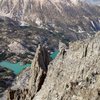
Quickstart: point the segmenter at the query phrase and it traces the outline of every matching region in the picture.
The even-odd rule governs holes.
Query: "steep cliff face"
[[[47,68],[50,61],[49,54],[48,56],[48,51],[44,48],[40,46],[39,46],[37,50],[37,52],[33,61],[31,69],[31,75],[32,75],[29,82],[29,89],[31,93],[32,98],[31,96],[32,99],[36,93],[40,90],[44,82],[47,72],[48,69]]]
[[[100,37],[100,32],[96,37],[92,39],[79,42],[76,42],[72,44],[70,44],[69,48],[63,56],[63,53],[58,55],[56,59],[50,63],[50,64],[48,67],[48,73],[44,83],[40,91],[38,92],[33,100],[99,100],[100,98],[100,59],[100,41],[99,43]]]
[[[47,50],[43,47],[39,45],[39,47],[37,49],[34,59],[33,58],[31,69],[29,68],[22,72],[22,74],[18,76],[16,80],[11,88],[11,89],[8,90],[7,95],[7,100],[32,100],[35,95],[41,88],[44,82],[47,72],[48,68],[47,70],[48,63],[49,65],[50,60]],[[5,98],[6,100],[6,97]]]
[[[14,93],[16,94],[17,92],[17,98],[19,95],[20,99],[18,100],[99,100],[100,98],[100,41],[100,33],[98,33],[94,38],[88,39],[84,41],[79,41],[74,43],[70,43],[69,45],[69,49],[64,50],[63,48],[54,61],[50,62],[49,66],[48,67],[48,71],[45,78],[41,78],[45,80],[41,83],[43,84],[38,84],[38,80],[42,79],[39,77],[42,76],[41,72],[45,72],[45,69],[43,68],[41,69],[44,69],[44,71],[39,70],[37,66],[37,64],[35,64],[32,71],[33,73],[30,81],[28,86],[30,87],[35,86],[35,88],[31,88],[27,90],[24,89],[24,91],[20,90],[21,92],[15,90]],[[37,91],[36,87],[40,85],[42,87]],[[29,94],[28,97],[29,95],[28,99],[26,94]],[[36,91],[38,92],[30,92],[32,91]],[[10,92],[9,91],[11,97],[11,90]],[[15,95],[15,100],[16,100],[16,96]],[[11,100],[13,99],[9,99],[7,100]],[[45,64],[47,64],[46,61]],[[37,74],[37,75],[35,74],[36,72]],[[30,83],[31,81],[31,85]]]

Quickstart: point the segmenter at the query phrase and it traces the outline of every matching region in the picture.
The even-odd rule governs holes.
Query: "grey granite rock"
[[[21,73],[18,77],[14,85],[14,86],[11,87],[6,94],[7,94],[7,100],[31,100],[34,96],[41,88],[41,87],[44,82],[47,72],[47,67],[50,61],[49,54],[48,56],[48,51],[43,47],[40,45],[39,45],[36,52],[34,59],[33,58],[31,69],[28,69],[28,71],[26,70]],[[29,77],[25,77],[27,76],[26,73],[30,76]]]
[[[43,85],[39,92],[37,93],[33,99],[34,100],[100,100],[100,41],[100,33],[97,33],[99,34],[92,39],[84,40],[85,41],[80,41],[70,44],[69,49],[65,54],[63,59],[62,57],[63,56],[59,54],[54,61],[52,61],[50,65],[47,67],[49,67],[47,76]]]
[[[37,52],[33,61],[32,68],[31,67],[32,75],[29,82],[29,89],[17,90],[10,90],[9,94],[11,92],[12,92],[16,95],[14,100],[18,100],[18,99],[15,98],[20,96],[20,98],[19,100],[100,100],[100,32],[98,32],[95,37],[83,41],[79,41],[72,43],[69,44],[69,49],[63,54],[63,52],[59,52],[59,53],[56,58],[52,61],[50,63],[48,66],[48,72],[47,72],[45,64],[47,65],[47,61],[42,59],[44,58],[43,57],[48,57],[46,56],[42,56],[40,55],[44,53],[39,51],[41,47],[38,47]],[[40,62],[42,63],[36,62],[38,61],[37,59],[42,57],[42,58]],[[45,79],[44,77],[41,77],[46,74]],[[14,99],[7,99],[9,100],[13,100]],[[42,82],[41,78],[44,80]],[[41,68],[41,64],[43,65]],[[42,84],[39,83],[43,82],[42,83]]]

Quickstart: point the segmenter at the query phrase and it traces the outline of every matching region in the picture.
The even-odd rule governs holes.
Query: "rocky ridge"
[[[10,90],[8,90],[7,94],[8,98],[7,96],[8,99],[6,100],[13,100],[17,99],[22,100],[31,100],[35,95],[41,88],[41,87],[44,82],[45,76],[46,78],[47,70],[48,70],[47,67],[50,61],[50,59],[46,49],[43,47],[39,46],[36,53],[32,63],[31,69],[27,69],[23,72],[22,73],[22,74],[18,76],[16,81],[14,83]],[[27,75],[25,74],[26,72],[27,74]],[[29,77],[26,76],[29,75]],[[23,84],[24,86],[21,85]]]
[[[30,89],[22,91],[23,90],[20,90],[22,94],[21,93],[20,98],[22,97],[25,99],[18,99],[21,100],[99,100],[100,98],[100,75],[100,42],[99,44],[100,38],[100,33],[97,33],[95,37],[83,41],[79,41],[72,43],[69,44],[69,50],[68,48],[66,52],[63,48],[62,50],[58,55],[48,66],[48,71],[45,78],[44,80],[40,86],[41,86],[41,88],[37,88],[35,87],[39,86],[38,81],[39,83],[40,77],[37,77],[43,75],[44,74],[40,74],[46,71],[42,68],[44,70],[38,70],[42,67],[37,67],[37,63],[33,68],[33,73],[31,77],[31,81],[29,83],[29,87],[33,85],[34,88],[30,88]],[[27,90],[28,92],[30,96],[27,99],[26,95],[27,96],[26,94]],[[12,100],[14,99],[9,98],[8,100]],[[36,72],[37,74],[38,75],[34,74]],[[13,92],[16,94],[16,91]],[[38,59],[36,58],[35,58],[33,59]],[[19,93],[18,90],[17,93]],[[10,94],[9,94],[10,96],[12,95]],[[16,95],[19,96],[19,94]],[[30,91],[35,91],[33,92]],[[23,94],[24,92],[24,96]],[[16,97],[15,98],[16,100]],[[30,97],[32,98],[29,98]]]

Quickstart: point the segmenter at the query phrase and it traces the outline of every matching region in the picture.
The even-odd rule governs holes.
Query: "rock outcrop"
[[[100,41],[100,33],[98,33],[98,35],[92,39],[90,39],[73,43],[70,44],[69,49],[69,51],[68,49],[62,58],[62,54],[59,54],[54,61],[52,61],[48,67],[48,73],[44,83],[41,89],[36,95],[33,100],[100,100]]]
[[[28,87],[25,87],[21,88],[21,85],[19,88],[15,88],[17,87],[17,84],[9,89],[7,93],[7,100],[32,100],[32,99],[36,93],[40,90],[42,85],[43,85],[47,72],[47,67],[50,61],[50,60],[47,50],[43,47],[39,45],[38,49],[37,49],[35,57],[34,57],[30,71],[30,74],[31,78],[30,76]],[[24,81],[23,83],[25,84]]]
[[[8,45],[10,53],[11,52],[17,54],[24,54],[29,51],[21,44],[21,41],[16,42],[18,41],[13,41],[12,43]]]
[[[0,67],[0,100],[3,100],[1,99],[2,97],[4,92],[7,88],[11,86],[11,85],[14,80],[14,78],[17,76],[13,73],[14,72],[9,70],[5,68],[4,69],[1,65]]]
[[[50,61],[50,59],[48,53],[46,49],[41,47],[40,45],[37,50],[37,52],[33,61],[31,69],[32,74],[30,75],[32,75],[30,79],[29,86],[30,91],[31,89],[31,94],[33,94],[32,98],[39,90],[40,90],[42,85],[43,85],[44,80],[46,76],[47,71],[47,67]]]
[[[83,41],[79,41],[72,43],[69,44],[69,49],[63,52],[59,52],[58,56],[54,59],[56,60],[51,61],[49,65],[48,64],[48,60],[43,57],[47,57],[48,56],[43,56],[45,50],[42,51],[42,53],[36,53],[35,58],[33,61],[32,68],[32,75],[30,79],[29,89],[27,90],[24,89],[24,92],[19,92],[21,94],[16,94],[16,98],[18,96],[23,97],[22,99],[15,98],[14,100],[100,100],[100,41],[100,33],[98,33],[95,37]],[[41,61],[36,59],[41,58],[42,58]],[[41,47],[40,47],[36,50],[39,51]],[[26,94],[30,94],[28,98]],[[48,66],[48,73],[47,70],[47,64]],[[14,99],[7,99],[9,100],[13,100]],[[40,62],[44,62],[43,64]]]

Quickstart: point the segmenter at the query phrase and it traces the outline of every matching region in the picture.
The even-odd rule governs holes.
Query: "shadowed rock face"
[[[14,81],[14,79],[16,76],[13,72],[7,69],[2,67],[1,65],[0,68],[0,100],[2,96],[4,91],[9,87],[11,86],[13,81]]]
[[[30,89],[29,88],[28,92],[30,96],[27,99],[27,95],[24,95],[22,94],[27,92],[22,92],[20,96],[24,98],[25,99],[18,99],[21,100],[99,100],[100,98],[100,41],[100,33],[97,33],[97,34],[94,38],[88,39],[84,41],[79,41],[72,43],[69,44],[69,48],[66,52],[63,50],[66,53],[60,52],[58,55],[52,62],[51,61],[48,67],[48,73],[46,74],[46,78],[42,78],[46,80],[42,81],[42,84],[40,84],[39,83],[41,79],[40,77],[44,75],[47,72],[46,67],[37,67],[38,63],[36,62],[35,61],[37,61],[36,59],[40,58],[42,56],[36,55],[39,54],[41,55],[41,53],[36,53],[35,59],[34,58],[33,65],[32,70],[31,70],[34,76],[33,75],[30,79],[29,85]],[[36,50],[38,51],[40,47]],[[40,70],[41,68],[45,70]],[[35,62],[35,67],[34,65],[34,61]],[[19,95],[20,94],[16,95],[19,96]],[[46,64],[45,60],[44,61]],[[26,91],[28,90],[23,90]],[[10,100],[12,99],[7,99]]]
[[[50,60],[49,57],[48,53],[46,49],[41,47],[42,46],[39,46],[36,53],[34,60],[33,59],[31,70],[32,74],[30,75],[32,75],[30,79],[29,86],[29,87],[31,91],[32,96],[33,95],[37,93],[41,88],[41,87],[44,82],[44,80],[46,76],[47,71],[47,67],[49,63]]]
[[[38,93],[36,95],[33,100],[99,100],[100,98],[100,60],[100,33],[98,33],[94,38],[83,41],[76,42],[74,43],[69,45],[69,48],[62,58],[62,56],[61,52],[58,56],[57,56],[55,60],[50,63],[48,67],[48,73],[44,83],[42,87]]]
[[[39,45],[39,47],[38,47],[34,58],[32,62],[32,64],[29,75],[30,77],[29,82],[27,87],[22,87],[20,83],[19,89],[18,87],[17,89],[18,85],[17,87],[18,84],[16,84],[8,90],[7,94],[7,98],[9,98],[6,100],[32,100],[32,99],[36,93],[40,90],[44,82],[47,72],[47,67],[50,61],[49,56],[47,50],[43,47]],[[21,79],[22,82],[23,80],[23,84],[26,84],[25,77],[24,80]],[[24,75],[26,73],[28,74],[25,70],[25,73],[24,72],[20,75],[22,76],[22,74]],[[20,76],[19,74],[19,78],[20,80]],[[28,71],[29,73],[29,70]]]

